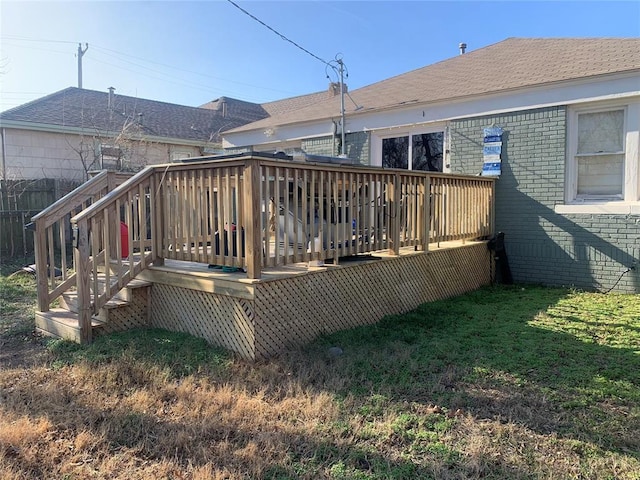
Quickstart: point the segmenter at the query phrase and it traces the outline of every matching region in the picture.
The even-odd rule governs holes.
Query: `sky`
[[[273,30],[266,27],[226,0],[190,1],[47,1],[37,2],[0,0],[0,112],[71,86],[78,86],[78,43],[87,50],[82,56],[82,88],[104,91],[113,86],[119,94],[197,107],[222,96],[260,103],[325,90],[330,81],[338,81],[335,59],[342,59],[348,74],[344,81],[351,90],[456,56],[460,42],[467,43],[467,53],[511,37],[640,37],[640,1],[491,1],[337,1],[309,0],[287,1],[233,1]]]

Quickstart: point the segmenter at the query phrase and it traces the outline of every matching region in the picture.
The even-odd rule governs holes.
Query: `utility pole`
[[[344,63],[340,57],[337,61],[339,65],[340,81],[341,108],[341,150],[340,157],[346,157],[345,129],[345,120],[344,83]]]
[[[85,53],[88,49],[88,43],[85,43],[85,47],[83,50],[80,42],[78,45],[77,57],[78,67],[77,66],[78,72],[78,88],[82,88],[82,58]]]

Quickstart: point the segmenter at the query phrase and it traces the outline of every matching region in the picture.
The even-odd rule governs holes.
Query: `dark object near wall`
[[[498,284],[504,284],[509,285],[513,284],[513,280],[510,269],[507,255],[504,243],[504,232],[500,232],[488,242],[488,248],[493,252],[495,263],[496,270],[494,283]]]

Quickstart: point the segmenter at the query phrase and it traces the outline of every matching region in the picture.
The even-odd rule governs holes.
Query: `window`
[[[640,179],[638,150],[640,135],[640,102],[629,102],[625,104],[618,102],[589,107],[578,107],[570,109],[567,120],[567,152],[565,204],[556,206],[557,213],[640,213]]]
[[[576,197],[585,199],[607,197],[613,199],[623,199],[624,159],[624,123],[625,111],[620,109],[588,113],[577,113],[577,150],[575,158],[577,169],[577,192]]]
[[[398,137],[382,138],[382,166],[385,168],[398,168],[414,170],[443,172],[444,132],[434,132],[414,134]]]

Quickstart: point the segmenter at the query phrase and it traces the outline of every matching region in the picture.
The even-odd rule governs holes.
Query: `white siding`
[[[66,134],[6,128],[5,133],[5,143],[6,151],[4,156],[6,176],[8,180],[17,179],[39,179],[43,178],[62,179],[73,181],[84,181],[84,168],[80,158],[80,144],[84,143],[89,163],[93,163],[96,158],[94,154],[95,145],[99,143],[109,144],[113,140],[107,139],[96,139],[86,136],[82,137],[76,134]],[[138,169],[146,165],[169,162],[172,149],[177,148],[185,152],[190,152],[193,157],[200,155],[199,148],[190,146],[181,146],[175,147],[169,144],[149,142],[132,142],[127,146],[128,154],[128,160],[124,165],[130,168]],[[96,163],[88,167],[96,170],[100,164]]]

